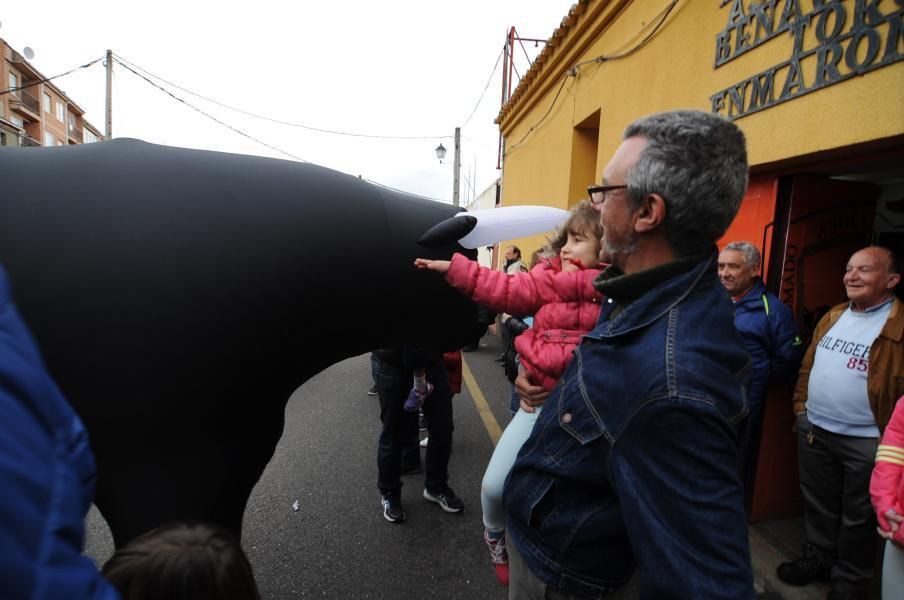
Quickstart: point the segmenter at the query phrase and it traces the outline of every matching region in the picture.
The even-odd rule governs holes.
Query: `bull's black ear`
[[[428,247],[435,247],[458,241],[472,231],[476,226],[478,221],[476,217],[468,215],[457,215],[441,222],[434,226],[423,235],[418,241],[419,244]]]

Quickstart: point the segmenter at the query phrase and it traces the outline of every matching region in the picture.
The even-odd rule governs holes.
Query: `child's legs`
[[[523,444],[527,439],[540,412],[538,408],[534,413],[528,413],[522,410],[518,411],[502,434],[489,462],[483,479],[481,491],[481,498],[484,526],[491,531],[501,531],[505,529],[506,514],[502,503],[504,483]]]
[[[883,564],[882,583],[882,598],[893,598],[904,589],[904,550],[893,545],[891,541],[886,542]]]

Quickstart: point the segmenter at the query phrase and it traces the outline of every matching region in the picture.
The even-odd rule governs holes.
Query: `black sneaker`
[[[388,521],[392,523],[400,523],[405,521],[406,517],[405,513],[403,509],[399,492],[382,494],[383,517]]]
[[[375,383],[367,392],[368,397],[369,396],[377,396],[379,393],[378,387]]]
[[[445,511],[451,513],[458,513],[462,512],[464,508],[464,504],[461,499],[456,496],[453,490],[446,485],[444,488],[432,492],[425,488],[423,494],[424,499],[437,504]]]
[[[785,583],[797,586],[803,586],[816,581],[829,581],[833,561],[822,557],[812,546],[804,545],[804,555],[792,561],[781,563],[776,569],[777,576]]]

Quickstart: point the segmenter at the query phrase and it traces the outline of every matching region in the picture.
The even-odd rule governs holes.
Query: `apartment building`
[[[99,131],[84,118],[84,110],[51,82],[44,82],[0,96],[0,146],[57,146],[95,142],[104,139]],[[0,38],[0,48],[3,58],[0,68],[0,89],[20,88],[45,78],[25,57]]]

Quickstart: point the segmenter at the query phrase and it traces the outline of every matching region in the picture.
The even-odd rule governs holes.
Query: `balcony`
[[[11,49],[11,55],[12,53],[11,61],[26,78],[35,79],[43,79],[43,77],[28,61],[25,57],[18,52]]]
[[[21,89],[10,94],[10,109],[20,113],[30,121],[37,121],[40,117],[40,102],[25,89]]]
[[[83,130],[80,128],[70,123],[68,130],[68,135],[69,139],[74,141],[77,143],[83,143]]]
[[[39,147],[42,145],[38,141],[34,139],[27,135],[23,135],[21,139],[21,147]]]

